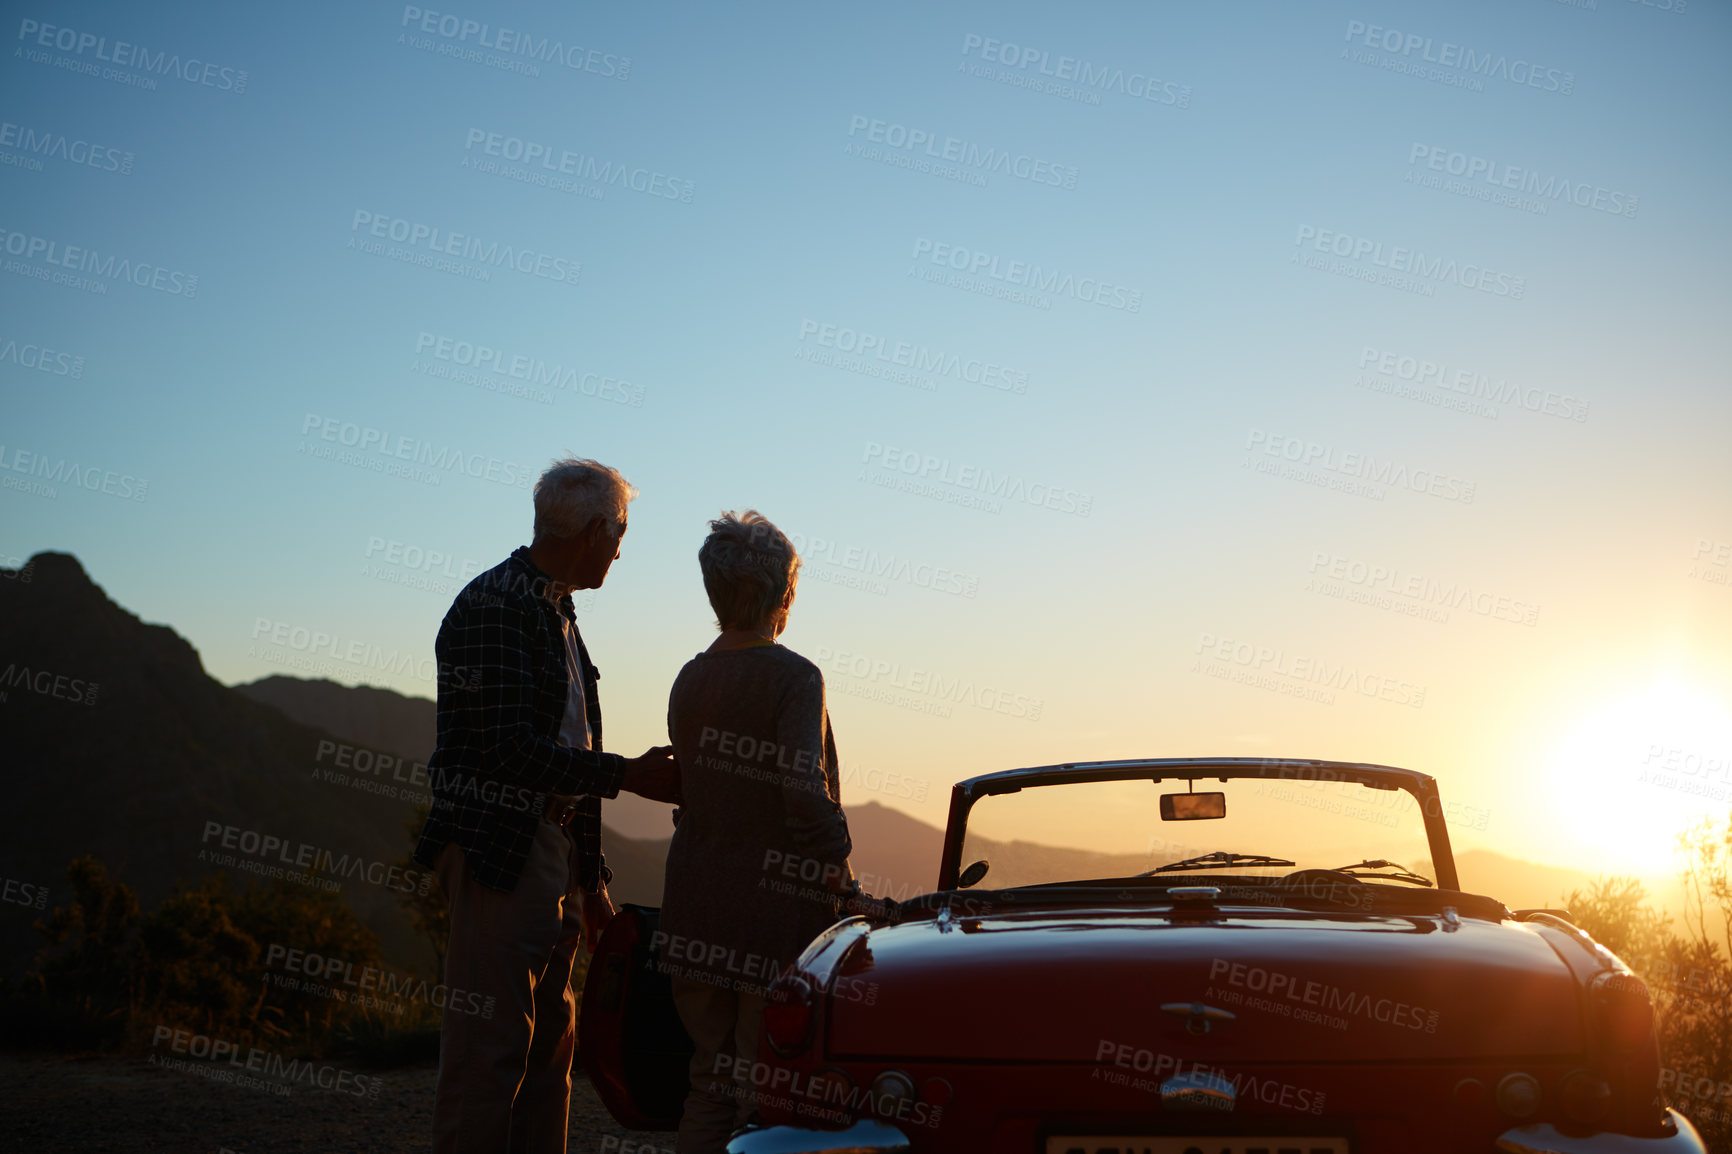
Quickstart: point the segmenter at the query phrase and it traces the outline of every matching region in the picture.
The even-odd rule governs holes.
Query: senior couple
[[[534,540],[460,591],[438,630],[437,747],[428,765],[435,799],[414,856],[440,878],[450,914],[445,984],[496,998],[491,1017],[444,1010],[434,1122],[436,1154],[565,1151],[576,1024],[570,979],[580,941],[591,951],[613,913],[600,841],[600,803],[623,790],[677,805],[660,925],[667,942],[690,946],[668,970],[679,1015],[693,1041],[692,1080],[676,1144],[679,1154],[721,1150],[752,1105],[718,1069],[747,1070],[756,1057],[764,985],[841,913],[877,908],[853,880],[836,750],[818,667],[777,643],[795,596],[799,559],[785,534],[754,512],[713,520],[698,561],[720,635],[680,671],[669,696],[669,740],[632,759],[603,751],[597,670],[577,629],[570,592],[601,587],[619,551],[634,490],[617,471],[589,459],[556,461],[534,485]],[[766,863],[789,863],[821,885],[793,884]]]

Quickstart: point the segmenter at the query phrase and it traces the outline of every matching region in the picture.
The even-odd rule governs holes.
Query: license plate
[[[1347,1139],[1304,1136],[1157,1136],[1086,1135],[1076,1136],[1057,1135],[1046,1138],[1045,1154],[1351,1154]]]

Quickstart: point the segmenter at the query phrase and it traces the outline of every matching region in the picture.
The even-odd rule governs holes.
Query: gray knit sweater
[[[812,662],[778,645],[700,653],[682,669],[670,693],[668,729],[679,765],[683,800],[668,856],[661,920],[663,968],[672,974],[757,993],[793,962],[807,943],[837,918],[837,904],[826,888],[826,878],[845,875],[851,844],[840,802],[840,770],[820,671]]]

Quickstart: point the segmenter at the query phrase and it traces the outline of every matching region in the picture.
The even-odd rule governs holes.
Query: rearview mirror
[[[989,862],[985,860],[980,860],[973,863],[963,870],[959,878],[957,888],[962,889],[969,888],[977,884],[985,877],[989,869]]]
[[[1225,794],[1221,792],[1181,793],[1163,794],[1160,798],[1160,812],[1163,820],[1191,820],[1224,818],[1226,814]]]

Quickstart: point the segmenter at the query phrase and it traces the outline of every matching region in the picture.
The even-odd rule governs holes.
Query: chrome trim
[[[1707,1154],[1700,1136],[1688,1119],[1669,1108],[1666,1113],[1674,1129],[1673,1135],[1656,1138],[1642,1138],[1612,1133],[1599,1133],[1581,1137],[1561,1135],[1551,1124],[1532,1124],[1507,1131],[1497,1139],[1496,1148],[1508,1154]]]
[[[1187,1110],[1231,1112],[1236,1106],[1236,1093],[1233,1083],[1221,1075],[1200,1071],[1194,1071],[1177,1075],[1162,1082],[1160,1089],[1162,1108],[1166,1110]]]
[[[1523,1071],[1514,1071],[1504,1075],[1497,1084],[1493,1093],[1494,1104],[1506,1116],[1519,1119],[1529,1117],[1538,1111],[1542,1096],[1541,1084],[1537,1078]]]
[[[1221,887],[1215,886],[1198,885],[1192,886],[1169,887],[1166,891],[1166,897],[1175,900],[1199,900],[1212,902],[1220,898]]]
[[[874,1100],[890,1099],[892,1102],[906,1099],[912,1102],[917,1098],[917,1092],[911,1076],[894,1068],[879,1073],[871,1084],[871,1094]],[[900,1083],[900,1088],[894,1088],[894,1083]]]
[[[789,1126],[751,1127],[736,1133],[726,1147],[728,1154],[905,1154],[912,1148],[908,1138],[895,1127],[874,1119],[864,1119],[843,1130],[820,1130]]]
[[[1162,1004],[1160,1008],[1164,1012],[1187,1016],[1186,1026],[1189,1033],[1198,1035],[1210,1033],[1214,1022],[1231,1022],[1237,1020],[1234,1013],[1198,1002],[1171,1002]]]
[[[865,917],[851,916],[838,921],[820,933],[801,953],[792,970],[808,977],[816,991],[821,994],[828,991],[840,963],[857,944],[869,936],[871,928]]]

